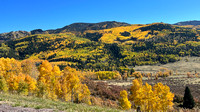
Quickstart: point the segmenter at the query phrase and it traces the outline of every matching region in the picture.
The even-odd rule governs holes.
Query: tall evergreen
[[[183,103],[183,107],[186,108],[192,109],[195,105],[195,103],[192,95],[191,94],[190,90],[187,86],[185,90],[184,98],[183,101],[184,99]]]

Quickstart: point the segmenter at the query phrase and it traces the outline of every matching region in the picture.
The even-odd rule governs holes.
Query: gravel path
[[[1,104],[0,107],[0,112],[54,112],[53,109],[35,109],[31,108],[17,107],[13,107],[7,104]]]

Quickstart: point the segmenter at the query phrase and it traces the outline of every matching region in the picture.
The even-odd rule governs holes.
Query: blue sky
[[[24,30],[29,31],[35,29],[43,29],[43,30],[60,28],[66,25],[77,22],[88,22],[93,23],[105,21],[114,21],[125,22],[133,24],[144,24],[156,22],[175,23],[180,21],[195,20],[200,20],[200,10],[199,6],[200,2],[199,0],[0,0],[0,33],[20,30]]]

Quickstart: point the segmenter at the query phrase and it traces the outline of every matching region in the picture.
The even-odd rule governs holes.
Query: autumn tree
[[[130,100],[133,101],[134,105],[135,108],[140,107],[141,111],[166,111],[170,109],[173,105],[173,100],[174,94],[171,93],[169,87],[160,83],[156,84],[152,89],[152,86],[146,83],[145,85],[142,85],[142,81],[137,79],[136,79],[134,80],[133,81],[133,85],[131,87],[131,93]]]
[[[37,90],[40,91],[47,92],[47,97],[55,100],[57,99],[56,90],[57,89],[59,88],[56,88],[56,84],[60,84],[58,82],[58,77],[60,76],[61,72],[58,66],[51,67],[53,66],[46,60],[44,61],[43,61],[39,68],[40,75],[38,77],[38,84],[42,87],[38,89],[43,89],[41,90]],[[45,89],[47,90],[42,90]]]
[[[4,77],[2,76],[0,76],[0,91],[6,92],[8,90],[8,86],[6,81]]]
[[[50,80],[52,68],[52,66],[46,59],[45,62],[44,60],[40,66],[39,65],[39,69],[40,75],[38,77],[38,81],[41,82],[43,82],[45,84],[49,82]]]
[[[87,98],[88,101],[86,101],[88,104],[90,104],[90,100],[89,102],[90,97],[88,96],[90,96],[90,92],[86,85],[84,85],[82,84],[77,71],[75,69],[68,67],[66,67],[63,72],[63,75],[61,80],[61,84],[62,94],[61,96],[67,101],[71,101],[73,102],[75,100],[81,101],[85,101],[86,100],[83,100],[84,97]]]
[[[14,59],[4,58],[0,58],[0,91],[6,91],[9,89],[11,92],[20,94],[25,95],[31,95],[36,94],[36,96],[49,98],[55,100],[59,99],[63,99],[67,101],[71,101],[84,102],[88,104],[91,104],[90,99],[90,92],[88,88],[85,84],[82,84],[82,80],[84,79],[84,74],[72,68],[68,67],[65,68],[64,71],[60,71],[59,67],[55,65],[54,66],[46,60],[42,62],[42,63],[39,67],[39,75],[36,81],[35,77],[30,76],[32,70],[31,67],[25,67],[27,66],[31,66],[31,62],[27,61],[23,62],[22,67],[20,62]]]
[[[127,91],[125,90],[121,91],[120,90],[120,95],[119,104],[121,109],[125,110],[129,110],[131,107],[131,105],[130,100],[129,102],[127,95],[128,97]]]
[[[158,99],[159,105],[158,109],[165,111],[166,111],[171,108],[172,108],[173,104],[173,102],[174,94],[170,92],[170,88],[166,85],[163,85],[162,83],[158,83],[153,86],[154,91],[153,91],[156,96],[157,94],[157,97],[159,100]]]
[[[25,79],[25,75],[22,72],[21,63],[18,61],[12,58],[13,59],[7,58],[0,58],[0,68],[1,84],[2,84],[1,86],[3,91],[6,91],[7,87],[10,91],[14,92],[17,91],[22,88],[20,87],[19,89],[20,83],[21,81],[22,83]]]
[[[0,58],[0,72],[1,70],[0,75],[3,75],[6,80],[11,76],[15,75],[19,75],[17,74],[21,73],[22,69],[21,68],[21,63],[18,61],[12,58],[11,59],[9,58]]]
[[[140,88],[136,91],[136,95],[134,101],[134,103],[136,107],[141,107],[139,108],[143,111],[153,111],[157,110],[155,109],[157,105],[156,104],[157,102],[156,101],[157,99],[155,95],[152,90],[152,86],[146,83],[146,84],[141,87],[143,88]]]
[[[24,82],[25,80],[26,84],[27,82],[28,90],[30,93],[34,93],[34,91],[35,91],[37,87],[36,88],[37,81],[35,79],[28,75],[27,76],[26,74]]]
[[[38,78],[39,72],[37,68],[34,60],[33,60],[28,59],[24,60],[21,62],[22,72],[23,73],[32,77],[33,78],[37,79]]]
[[[140,79],[135,79],[132,81],[132,85],[130,89],[131,93],[130,100],[134,101],[134,98],[135,100],[137,90],[139,90],[142,86],[142,80]]]

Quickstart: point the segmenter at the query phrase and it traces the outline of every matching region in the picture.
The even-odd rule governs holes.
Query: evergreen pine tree
[[[186,87],[184,96],[183,107],[186,108],[192,109],[195,105],[195,103],[192,95],[191,94],[190,89],[187,87]]]

